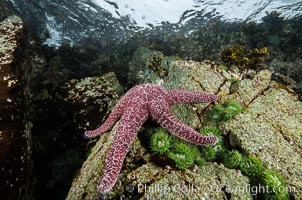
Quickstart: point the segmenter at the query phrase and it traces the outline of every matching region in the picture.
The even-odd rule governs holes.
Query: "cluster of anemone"
[[[265,170],[261,161],[257,158],[253,156],[241,154],[238,150],[230,150],[226,147],[220,130],[214,126],[204,126],[198,131],[205,136],[216,136],[219,140],[217,144],[213,146],[207,146],[199,147],[187,143],[174,136],[170,136],[164,128],[157,128],[151,138],[150,146],[152,151],[173,161],[177,169],[185,169],[190,167],[194,164],[203,165],[206,161],[211,162],[215,161],[220,162],[227,168],[240,170],[242,174],[250,178],[252,184],[259,184],[269,190],[259,194],[260,197],[264,199],[288,199],[288,195],[285,182],[281,176],[277,173],[267,169]],[[218,122],[227,121],[231,119],[236,115],[241,113],[243,109],[239,103],[233,101],[229,101],[223,104],[216,104],[207,114],[211,122],[215,122],[214,124]]]
[[[180,169],[188,168],[194,164],[202,165],[206,161],[215,161],[224,154],[227,150],[224,144],[222,135],[220,130],[214,126],[205,126],[198,131],[205,136],[215,136],[219,139],[217,144],[213,146],[209,146],[199,147],[189,144],[173,136],[170,136],[165,129],[161,128],[157,128],[152,135],[150,143],[150,147],[153,152],[166,157],[174,161],[176,167]],[[211,110],[209,116],[211,120],[215,122],[226,121],[231,119],[242,111],[242,106],[238,103],[233,101],[229,101],[222,105],[218,104]]]
[[[255,178],[260,176],[263,170],[263,166],[260,160],[255,157],[251,156],[246,156],[242,155],[239,151],[235,150],[233,150],[226,152],[224,155],[223,163],[227,168],[236,169],[240,169],[243,174],[251,178]]]
[[[200,155],[200,153],[197,147],[180,140],[174,136],[170,136],[165,129],[161,128],[157,128],[151,138],[150,145],[151,149],[153,152],[163,156],[166,156],[167,159],[171,159],[175,164],[176,167],[180,169],[184,169],[190,167],[195,163],[196,164],[201,165],[205,162],[204,160]]]
[[[231,119],[236,115],[240,114],[243,110],[242,105],[241,107],[240,103],[233,101],[229,101],[224,104],[218,104],[213,107],[207,115],[207,117],[210,121],[215,122],[222,122],[227,121]]]
[[[264,58],[269,55],[267,47],[264,47],[260,49],[257,48],[246,50],[246,48],[240,45],[235,45],[231,47],[222,51],[221,54],[221,58],[224,63],[228,66],[236,66],[240,68],[241,69],[251,68],[255,68],[259,63],[264,62]]]
[[[266,191],[261,192],[260,196],[264,199],[279,200],[284,200],[288,199],[288,194],[286,190],[286,184],[284,180],[281,175],[268,169],[264,170],[263,166],[260,160],[255,157],[251,156],[243,156],[240,152],[236,150],[225,152],[224,156],[223,163],[226,167],[233,169],[240,169],[243,175],[245,175],[250,178],[253,183],[259,184],[265,188],[266,188]]]

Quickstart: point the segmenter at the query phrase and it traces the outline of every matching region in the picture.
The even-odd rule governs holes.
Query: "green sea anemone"
[[[205,164],[206,160],[201,156],[201,152],[199,150],[197,146],[190,145],[191,149],[191,152],[193,157],[194,163],[196,163],[197,165],[201,165],[200,166]]]
[[[228,101],[222,105],[220,104],[215,105],[209,112],[207,115],[207,118],[211,121],[218,123],[227,121],[231,119],[236,115],[242,112],[243,110],[242,105],[241,107],[240,103],[233,101]]]
[[[181,142],[173,145],[173,150],[170,154],[169,152],[169,158],[170,158],[174,161],[177,168],[182,169],[188,168],[194,164],[194,153],[192,153],[192,148],[188,145],[184,143]]]
[[[214,161],[216,158],[217,153],[216,152],[214,148],[212,147],[207,146],[202,148],[201,153],[203,157],[206,161]]]
[[[260,160],[255,157],[251,156],[245,156],[247,157],[243,157],[243,159],[240,165],[240,168],[243,174],[248,176],[251,177],[255,177],[259,175],[260,175],[263,170],[263,166]]]
[[[265,170],[262,174],[261,180],[262,180],[263,185],[264,185],[268,187],[268,191],[265,191],[264,195],[264,199],[269,200],[286,200],[288,199],[288,195],[286,189],[286,184],[282,177],[277,173],[270,170]]]
[[[164,129],[160,128],[159,127],[153,135],[152,134],[151,141],[151,147],[152,151],[161,154],[163,154],[168,151],[171,145],[171,140],[170,136]]]
[[[206,161],[203,157],[199,156],[200,157],[196,157],[194,162],[198,165],[201,166],[205,164],[206,162]]]
[[[242,106],[237,102],[233,101],[229,101],[226,103],[226,107],[225,112],[230,113],[233,115],[235,115],[240,114],[243,110]]]
[[[225,152],[223,162],[224,166],[228,167],[226,168],[230,168],[234,169],[239,168],[243,160],[242,156],[239,151],[235,150],[233,150],[231,151]]]
[[[236,115],[241,113],[242,109],[241,105],[239,103],[232,101],[228,101],[225,106],[224,113],[223,111],[222,119],[223,121],[227,121],[231,119]]]

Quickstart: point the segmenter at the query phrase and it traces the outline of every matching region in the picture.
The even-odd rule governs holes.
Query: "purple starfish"
[[[123,161],[140,127],[147,119],[150,116],[157,121],[160,125],[168,130],[172,134],[181,138],[190,143],[206,146],[217,144],[218,138],[214,136],[204,136],[197,132],[193,129],[183,123],[172,114],[169,107],[176,104],[183,103],[193,103],[217,101],[217,96],[215,95],[197,91],[175,90],[166,90],[158,85],[152,84],[141,84],[130,89],[121,99],[117,104],[108,118],[100,127],[92,131],[86,131],[85,134],[88,137],[94,137],[106,131],[120,118],[120,123],[112,145],[105,160],[104,175],[98,189],[102,194],[110,190],[114,185],[117,180],[118,176],[123,164]]]

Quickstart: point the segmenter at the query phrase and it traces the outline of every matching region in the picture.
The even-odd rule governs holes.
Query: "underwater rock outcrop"
[[[75,79],[70,80],[62,86],[62,90],[65,91],[65,96],[64,100],[72,105],[74,111],[73,122],[78,125],[76,128],[80,130],[88,129],[97,125],[101,121],[105,120],[106,116],[110,113],[109,109],[111,109],[119,99],[122,93],[123,93],[123,89],[119,83],[116,76],[113,72],[111,72],[99,77],[87,77],[79,80]],[[89,124],[92,122],[94,124]]]
[[[24,101],[22,81],[22,69],[20,65],[21,60],[18,56],[18,48],[20,48],[20,43],[23,38],[24,26],[21,18],[15,16],[11,16],[0,22],[0,167],[0,184],[1,198],[6,199],[17,199],[26,196],[28,197],[29,189],[29,178],[31,173],[30,158],[31,152],[29,140],[30,135],[31,123],[24,121]]]
[[[220,95],[220,102],[225,102],[229,100],[235,100],[241,103],[244,108],[243,112],[229,121],[220,123],[219,128],[223,131],[225,143],[232,149],[237,149],[244,155],[256,157],[262,162],[265,169],[270,169],[280,174],[291,189],[288,193],[292,198],[297,199],[302,196],[301,177],[301,167],[302,103],[297,100],[297,95],[288,88],[281,86],[276,82],[271,80],[272,71],[266,70],[244,74],[239,71],[227,71],[222,67],[210,61],[197,62],[191,61],[174,61],[168,63],[167,68],[168,76],[162,77],[155,71],[150,70],[145,61],[140,68],[140,73],[144,78],[138,77],[140,82],[160,83],[163,87],[170,89],[175,88],[179,89],[203,91]],[[247,188],[253,184],[249,178],[241,173],[240,169],[229,169],[220,162],[208,162],[203,165],[194,165],[190,168],[181,170],[177,169],[169,162],[164,162],[163,166],[157,165],[148,148],[140,143],[145,141],[136,140],[127,156],[118,181],[106,198],[110,199],[120,197],[127,199],[141,199],[150,198],[159,199],[184,198],[199,199],[203,198],[216,199],[252,199],[253,193]],[[116,130],[114,127],[111,132],[103,134],[93,148],[82,168],[76,176],[69,192],[67,199],[92,199],[101,197],[96,187],[102,176],[102,170],[107,150],[113,139]],[[202,103],[191,105],[178,105],[173,108],[174,114],[188,125],[196,129],[200,128],[206,123],[205,114],[211,105]],[[232,78],[240,80],[238,89],[231,92]],[[137,61],[143,59],[133,58]],[[214,186],[219,186],[215,190]]]
[[[261,160],[265,168],[279,172],[285,179],[288,185],[295,188],[292,194],[296,200],[300,198],[302,194],[301,182],[302,172],[302,162],[301,158],[302,140],[302,103],[297,101],[297,97],[289,93],[285,90],[279,88],[277,83],[271,83],[265,90],[263,94],[254,99],[246,111],[242,113],[233,120],[224,124],[224,129],[229,135],[229,141],[232,146],[241,148],[246,154],[255,156]],[[247,87],[247,97],[252,86]]]

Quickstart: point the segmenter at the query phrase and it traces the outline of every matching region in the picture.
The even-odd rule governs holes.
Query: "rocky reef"
[[[25,121],[25,108],[25,98],[23,94],[24,90],[22,76],[23,70],[20,64],[22,61],[19,56],[20,46],[21,40],[23,39],[24,25],[20,17],[14,16],[10,16],[0,23],[0,106],[0,167],[1,165],[0,176],[1,181],[0,186],[0,191],[2,191],[2,199],[17,199],[25,195],[30,196],[29,178],[31,174],[31,153],[30,132],[32,124]]]
[[[299,199],[302,194],[301,181],[302,170],[301,153],[302,123],[301,118],[302,104],[297,99],[297,95],[289,88],[285,88],[271,79],[272,71],[267,70],[255,71],[244,77],[239,70],[230,71],[210,61],[199,62],[189,61],[172,61],[164,66],[169,76],[163,77],[156,72],[157,67],[152,70],[148,66],[148,55],[152,55],[148,49],[138,49],[131,62],[141,76],[132,75],[138,79],[133,81],[159,83],[167,89],[177,88],[181,89],[203,91],[218,94],[220,98],[219,102],[225,102],[231,99],[240,102],[244,108],[243,112],[230,121],[219,123],[219,127],[223,133],[225,142],[229,149],[236,149],[243,154],[258,158],[263,164],[264,168],[272,170],[280,174],[285,180],[287,187],[291,189],[288,193],[290,198]],[[196,199],[251,199],[259,194],[253,193],[246,188],[254,184],[248,176],[243,175],[239,169],[229,169],[221,161],[209,162],[203,165],[198,165],[182,170],[176,169],[173,164],[163,161],[167,164],[158,165],[161,161],[154,161],[147,141],[137,139],[145,136],[146,125],[141,130],[126,158],[119,180],[110,193],[104,195],[109,199],[120,197],[127,199],[144,199],[148,198],[157,199],[185,198]],[[89,156],[76,176],[66,199],[97,199],[103,196],[98,192],[96,186],[102,175],[102,170],[106,153],[116,133],[116,127],[111,132],[103,134],[91,151]],[[208,105],[203,103],[191,105],[178,105],[173,108],[175,115],[193,128],[197,129],[207,123],[204,116],[208,109]],[[232,78],[241,76],[238,90],[231,92]]]

